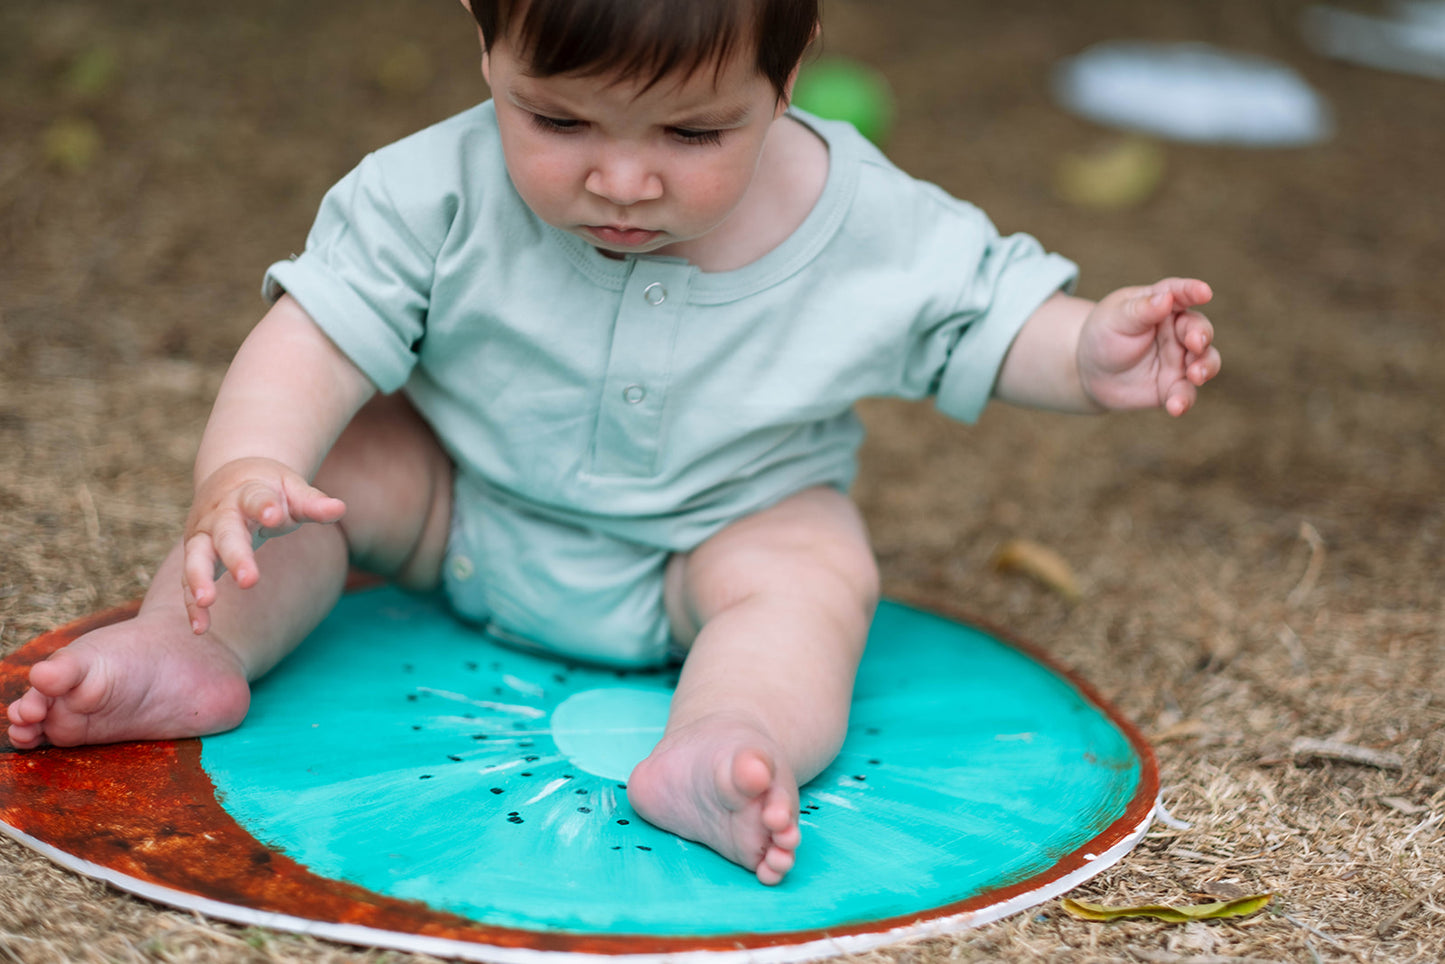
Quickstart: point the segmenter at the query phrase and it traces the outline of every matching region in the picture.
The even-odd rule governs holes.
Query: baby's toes
[[[85,664],[66,650],[61,650],[31,668],[30,681],[33,688],[27,693],[26,697],[34,694],[49,703],[49,699],[70,695],[81,683],[87,674]]]
[[[17,749],[32,749],[40,744],[40,728],[27,725],[16,725],[12,724],[6,732],[6,738],[11,746]]]
[[[776,846],[770,846],[756,869],[756,874],[760,882],[770,886],[779,883],[792,868],[795,861],[795,856],[792,850],[783,849]]]
[[[733,801],[731,806],[740,809],[770,789],[774,779],[774,767],[768,758],[757,750],[745,750],[735,754],[731,759],[726,780],[720,788],[722,798]]]
[[[37,727],[46,717],[51,701],[42,693],[31,687],[20,698],[11,703],[7,709],[6,715],[13,727]]]
[[[764,826],[774,837],[776,843],[780,834],[797,833],[798,811],[797,797],[786,784],[776,783],[771,787],[761,812],[761,819]],[[794,844],[782,844],[788,846],[797,846]]]
[[[773,833],[772,842],[775,847],[790,851],[796,850],[801,842],[801,831],[798,824],[794,823],[784,829]]]

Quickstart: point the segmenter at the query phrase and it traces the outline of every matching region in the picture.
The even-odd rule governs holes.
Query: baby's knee
[[[317,475],[316,487],[346,502],[347,510],[339,525],[346,538],[352,564],[398,579],[413,588],[430,588],[436,584],[451,511],[452,463],[432,431],[404,397],[378,395],[359,411],[328,454]]]
[[[790,590],[785,582],[779,589],[814,598],[843,614],[863,616],[869,622],[880,598],[880,577],[875,557],[867,544],[853,541],[842,541],[835,544],[820,544],[792,563],[787,576],[794,581],[794,589]]]
[[[679,574],[682,592],[699,624],[746,599],[775,598],[817,605],[844,618],[870,620],[881,590],[877,564],[860,518],[850,504],[844,510],[792,512],[787,506],[762,514],[731,530],[725,530],[686,559]]]

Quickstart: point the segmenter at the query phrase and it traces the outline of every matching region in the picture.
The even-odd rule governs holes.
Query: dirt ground
[[[1252,891],[1277,895],[1269,909],[1243,922],[1089,924],[1070,919],[1053,903],[975,931],[867,955],[869,961],[1441,961],[1445,952],[1445,602],[1442,597],[1445,364],[1445,231],[1445,85],[1321,60],[1302,43],[1293,0],[1094,1],[829,0],[826,48],[882,67],[899,96],[889,154],[904,167],[982,205],[1004,230],[1028,230],[1081,264],[1083,295],[1176,273],[1209,279],[1226,370],[1185,420],[1154,414],[1092,419],[992,408],[976,427],[948,423],[924,404],[868,403],[869,441],[857,494],[869,517],[888,590],[943,598],[1036,642],[1091,681],[1146,732],[1160,753],[1165,802],[1176,819],[1075,895],[1105,902],[1192,902]],[[196,440],[227,360],[263,308],[257,290],[265,265],[300,248],[322,192],[368,151],[484,97],[469,20],[449,0],[263,0],[223,5],[160,0],[10,0],[0,7],[0,649],[9,651],[42,630],[140,594],[182,520]],[[1119,135],[1062,113],[1048,95],[1050,65],[1096,41],[1120,37],[1204,41],[1277,58],[1295,67],[1334,104],[1338,134],[1325,145],[1286,151],[1164,145],[1164,181],[1141,206],[1099,211],[1064,204],[1051,186],[1060,157],[1113,144]],[[0,957],[18,961],[399,961],[411,958],[215,923],[155,906],[62,871],[0,839]],[[1001,543],[1021,537],[1060,552],[1083,586],[1078,603],[990,562]],[[1363,764],[1307,751],[1299,740],[1332,740],[1375,753]]]

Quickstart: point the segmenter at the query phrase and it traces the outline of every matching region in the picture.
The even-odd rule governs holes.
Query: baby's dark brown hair
[[[472,0],[471,8],[487,45],[505,35],[533,75],[545,77],[569,74],[592,76],[615,73],[653,85],[675,71],[685,74],[720,64],[743,44],[755,45],[757,68],[782,98],[789,78],[814,35],[819,21],[818,0]]]

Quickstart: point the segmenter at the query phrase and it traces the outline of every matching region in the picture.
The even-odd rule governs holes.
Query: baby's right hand
[[[228,569],[239,587],[247,590],[260,580],[254,552],[264,540],[288,533],[307,523],[333,524],[345,513],[345,504],[310,485],[306,479],[282,463],[266,458],[243,458],[226,463],[199,484],[184,530],[183,588],[185,604],[193,631],[199,636],[209,628],[208,608],[216,601],[216,580]]]

